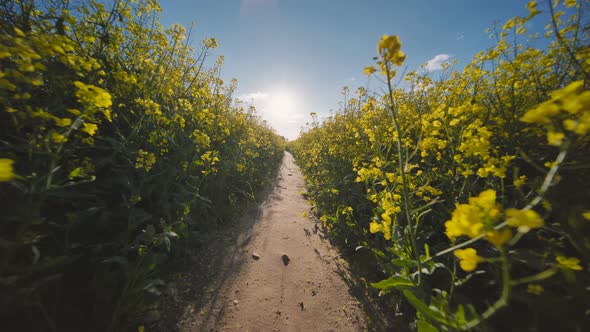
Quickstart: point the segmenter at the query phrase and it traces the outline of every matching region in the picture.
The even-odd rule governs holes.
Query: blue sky
[[[195,22],[194,41],[215,36],[220,46],[213,54],[225,56],[222,78],[227,81],[232,78],[238,78],[238,91],[236,96],[254,104],[260,113],[279,133],[290,139],[295,138],[304,124],[310,120],[310,111],[326,117],[342,101],[341,90],[344,85],[353,89],[367,84],[362,68],[371,64],[379,38],[384,34],[398,34],[402,42],[402,50],[408,55],[405,64],[408,70],[417,69],[419,65],[430,61],[433,76],[437,78],[436,59],[458,59],[464,65],[476,53],[493,44],[484,31],[496,20],[502,23],[507,19],[516,15],[527,15],[526,0],[402,0],[161,0],[162,22],[166,27],[173,23],[185,25]]]

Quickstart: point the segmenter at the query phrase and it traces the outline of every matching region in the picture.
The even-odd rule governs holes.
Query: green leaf
[[[417,326],[418,332],[438,332],[439,330],[428,322],[424,320],[418,320],[417,322]]]
[[[413,292],[409,290],[403,290],[403,293],[408,300],[414,307],[418,311],[425,316],[433,320],[449,326],[456,327],[456,326],[447,320],[438,310],[434,310],[421,300],[417,298]]]
[[[390,262],[394,265],[400,267],[411,268],[416,266],[417,265],[416,261],[409,259],[405,259],[395,258],[397,259],[392,259]]]
[[[425,253],[426,259],[430,258],[430,251],[429,247],[427,243],[424,244],[425,249]]]
[[[82,172],[82,168],[80,167],[78,167],[76,168],[70,172],[69,177],[69,179],[73,179],[79,177]]]
[[[465,309],[463,305],[459,303],[457,311],[455,314],[455,317],[459,325],[463,325],[467,323],[467,321],[465,313]]]
[[[387,259],[387,258],[386,254],[382,251],[378,249],[371,249],[373,253],[377,255],[377,256],[382,258]]]
[[[400,276],[393,276],[383,280],[377,283],[371,283],[371,286],[375,288],[386,292],[392,289],[392,288],[396,288],[402,290],[416,286],[412,281],[404,277]]]

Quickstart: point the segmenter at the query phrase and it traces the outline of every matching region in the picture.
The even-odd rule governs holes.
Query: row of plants
[[[78,1],[47,0],[0,1],[0,181],[0,314],[3,330],[60,331],[119,330],[129,315],[141,310],[166,289],[166,282],[161,279],[163,264],[180,255],[201,232],[226,226],[243,203],[253,199],[257,191],[270,182],[283,153],[284,141],[251,108],[246,109],[232,98],[237,82],[226,83],[219,77],[223,57],[211,58],[217,43],[213,37],[194,44],[191,39],[192,30],[175,24],[165,29],[159,21],[160,8],[156,0]]]
[[[376,64],[364,68],[369,79],[382,81],[386,91],[381,93],[361,88],[353,95],[346,89],[340,111],[320,123],[315,117],[297,140],[287,143],[306,176],[310,199],[329,234],[352,253],[370,252],[376,261],[365,273],[380,296],[389,296],[394,300],[391,315],[405,315],[411,328],[421,331],[490,330],[580,331],[590,329],[590,275],[587,270],[590,259],[590,78],[589,22],[584,15],[588,8],[588,2],[565,1],[528,2],[528,15],[515,17],[489,31],[496,45],[479,53],[461,71],[448,64],[440,79],[434,79],[424,70],[410,71],[398,80],[395,74],[406,58],[397,36],[385,36],[378,42]],[[544,34],[528,34],[529,26],[543,24],[542,17],[547,18]]]

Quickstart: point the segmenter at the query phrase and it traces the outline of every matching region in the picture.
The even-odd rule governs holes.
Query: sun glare
[[[291,114],[295,109],[295,99],[292,93],[284,90],[280,90],[270,94],[269,107],[270,111],[276,114],[287,115]]]

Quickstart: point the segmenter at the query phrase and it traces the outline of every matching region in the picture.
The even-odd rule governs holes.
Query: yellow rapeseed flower
[[[0,182],[8,182],[15,178],[16,174],[14,172],[13,165],[14,161],[10,159],[4,158],[0,158]]]
[[[537,2],[535,1],[530,1],[526,6],[529,11],[529,18],[531,18],[539,14],[540,12],[537,8]]]
[[[577,271],[582,270],[582,268],[579,263],[581,263],[579,259],[575,257],[566,257],[558,255],[556,258],[560,268],[567,269],[575,270]]]
[[[500,213],[500,208],[496,201],[496,192],[493,190],[484,190],[479,196],[469,198],[469,204],[457,204],[455,209],[452,213],[452,218],[445,223],[446,230],[445,233],[451,240],[464,235],[474,238],[485,233],[486,229],[490,229],[499,219]]]
[[[570,8],[576,5],[577,4],[577,0],[564,0],[564,4],[565,4],[567,8]]]
[[[524,174],[517,179],[515,179],[513,183],[516,188],[521,187],[526,182],[527,178]]]
[[[377,48],[378,52],[384,59],[384,60],[389,61],[397,66],[401,66],[406,57],[404,53],[401,50],[401,43],[399,40],[398,36],[383,35],[378,44]]]
[[[59,134],[59,133],[54,132],[51,134],[51,138],[53,142],[58,143],[63,143],[67,141],[67,139],[63,134]]]
[[[548,144],[554,146],[560,146],[563,142],[564,137],[565,139],[565,134],[561,132],[549,131],[548,130],[547,136]]]
[[[214,49],[218,47],[218,44],[216,39],[214,38],[210,38],[203,40],[203,45],[204,43],[205,47]]]
[[[88,105],[97,107],[102,108],[108,108],[112,106],[112,102],[111,95],[105,90],[99,87],[93,85],[85,84],[79,81],[75,81],[74,84],[77,88],[76,95],[80,101]]]
[[[491,243],[495,246],[499,248],[501,247],[508,241],[512,238],[512,232],[510,229],[506,228],[501,231],[494,230],[490,231],[487,232],[485,238],[487,241]]]
[[[24,32],[18,28],[14,27],[14,30],[17,36],[20,37],[24,37],[26,36]]]
[[[499,213],[496,202],[496,192],[490,189],[482,192],[476,197],[469,197],[469,204],[478,207],[489,214],[490,217],[496,218]]]
[[[522,233],[526,233],[532,229],[541,227],[545,224],[543,220],[534,210],[522,210],[510,208],[505,211],[506,221],[510,226],[518,228],[518,231]]]
[[[526,112],[519,120],[528,123],[547,124],[551,123],[551,118],[558,114],[560,110],[558,106],[550,100],[545,102],[534,108]]]
[[[523,122],[540,124],[545,126],[551,133],[553,130],[552,121],[557,115],[568,116],[568,118],[562,121],[565,129],[578,135],[587,135],[590,131],[590,112],[587,111],[590,109],[590,92],[583,89],[584,83],[583,79],[569,84],[566,87],[550,92],[551,99],[544,102],[526,112],[520,119]],[[560,140],[560,136],[553,132],[548,135],[549,144],[556,145]]]
[[[71,119],[67,118],[54,118],[54,120],[57,126],[62,127],[66,127],[71,125],[72,121]]]
[[[97,131],[98,127],[96,124],[88,123],[83,123],[83,127],[80,130],[84,132],[85,132],[91,136],[95,135],[96,131]]]
[[[373,74],[376,70],[373,66],[368,66],[364,68],[364,73],[365,75],[369,75]]]
[[[135,166],[138,169],[145,169],[145,171],[149,171],[156,162],[156,158],[154,154],[140,149],[137,154],[137,156]]]
[[[468,248],[464,249],[458,249],[454,251],[454,255],[460,260],[460,266],[464,271],[468,272],[472,271],[476,269],[478,263],[484,261],[481,257],[477,255],[477,251],[472,248]]]
[[[446,235],[451,239],[464,235],[466,235],[473,238],[479,236],[482,232],[484,225],[480,220],[479,215],[479,210],[476,208],[467,204],[458,204],[452,214],[452,218],[445,223],[446,231]]]
[[[395,35],[383,35],[378,44],[378,48],[377,49],[379,54],[387,53],[389,52],[394,53],[399,50],[401,49],[401,44],[399,40],[399,37]]]
[[[80,115],[82,113],[79,110],[75,109],[66,109],[66,111],[76,116]]]
[[[543,293],[544,289],[543,286],[542,286],[538,284],[529,284],[527,288],[527,292],[535,295],[539,295]]]
[[[387,241],[391,239],[391,226],[392,220],[390,216],[386,215],[385,218],[382,214],[383,220],[383,222],[381,223],[374,221],[371,222],[369,226],[370,233],[374,234],[378,232],[382,232],[384,237]]]

